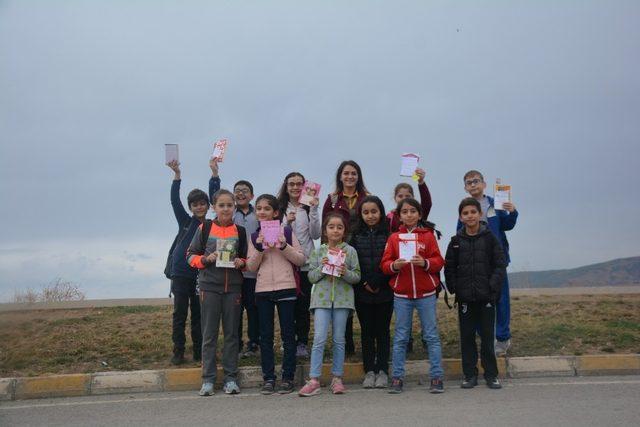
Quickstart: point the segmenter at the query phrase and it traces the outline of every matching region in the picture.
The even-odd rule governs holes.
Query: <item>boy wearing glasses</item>
[[[239,351],[242,357],[246,357],[255,356],[259,350],[259,332],[257,306],[255,304],[255,288],[257,276],[255,272],[243,271],[244,280],[242,286],[242,309],[247,312],[247,317],[248,329],[247,327],[248,343],[245,351],[243,354],[242,330],[243,326],[242,319],[242,311],[239,324]],[[259,228],[259,222],[256,217],[255,210],[251,202],[254,197],[253,186],[249,181],[243,180],[236,182],[233,188],[235,203],[235,210],[233,216],[233,222],[237,225],[244,227],[249,237],[253,233]],[[209,182],[209,188],[210,194],[215,194],[220,188],[220,182],[218,170],[218,162],[215,158],[210,161],[210,165],[212,172],[212,176]]]
[[[480,203],[482,216],[481,221],[485,222],[489,229],[498,240],[503,248],[507,264],[510,262],[509,251],[509,245],[505,232],[511,230],[515,227],[518,216],[518,212],[512,203],[503,203],[504,210],[495,210],[494,205],[494,199],[484,194],[486,187],[483,175],[478,170],[470,170],[463,177],[465,191]],[[511,344],[510,321],[510,302],[508,276],[505,275],[500,297],[496,305],[496,341],[495,351],[496,355],[504,355]],[[460,230],[463,226],[462,222],[458,219],[457,230]]]

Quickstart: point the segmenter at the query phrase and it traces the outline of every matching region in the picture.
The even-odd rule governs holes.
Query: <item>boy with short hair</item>
[[[496,301],[499,300],[506,271],[506,263],[503,250],[498,240],[481,220],[482,212],[480,202],[473,197],[463,199],[458,208],[459,218],[463,226],[451,240],[447,249],[445,260],[445,277],[448,290],[457,297],[460,334],[460,341],[464,378],[461,388],[472,388],[477,385],[478,369],[477,370],[478,355],[476,341],[476,329],[481,336],[481,361],[487,386],[493,389],[502,388],[498,378],[498,371],[494,346],[494,337]]]
[[[257,274],[255,272],[243,271],[244,280],[242,286],[242,308],[247,314],[247,320],[248,326],[247,330],[248,340],[246,351],[242,353],[243,346],[242,337],[242,311],[239,326],[239,350],[243,357],[248,357],[257,355],[259,348],[259,328],[257,307],[255,303],[255,290]],[[251,201],[254,197],[253,186],[249,181],[241,180],[234,184],[233,190],[235,203],[235,210],[233,216],[233,222],[237,225],[244,227],[249,237],[258,230],[259,224]],[[209,187],[210,194],[214,194],[220,189],[220,184],[218,162],[217,157],[209,161],[212,172],[212,176],[210,180]]]
[[[518,212],[512,203],[504,203],[504,210],[496,210],[494,206],[494,199],[484,194],[486,187],[483,175],[478,170],[469,170],[463,177],[465,191],[480,203],[482,216],[480,220],[485,222],[489,229],[498,240],[503,249],[507,265],[510,263],[509,246],[505,232],[511,230],[515,227],[518,216]],[[505,273],[500,299],[496,306],[496,355],[504,355],[511,344],[510,319],[510,298],[508,277]],[[457,230],[462,229],[463,223],[458,220]]]
[[[191,336],[193,344],[193,361],[201,361],[202,337],[200,321],[200,304],[196,290],[197,270],[187,264],[185,257],[188,247],[199,225],[204,222],[209,206],[209,197],[205,192],[199,189],[192,190],[188,196],[188,207],[193,215],[189,215],[185,209],[180,199],[181,172],[178,161],[174,160],[166,164],[174,173],[174,178],[172,182],[170,198],[175,217],[179,227],[179,231],[170,249],[165,272],[166,276],[171,280],[171,293],[174,298],[172,321],[173,356],[171,360],[171,364],[178,365],[185,361],[184,356],[186,340],[185,329],[189,308],[191,309]]]

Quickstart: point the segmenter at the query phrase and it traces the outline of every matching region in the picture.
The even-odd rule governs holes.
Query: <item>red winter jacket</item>
[[[383,272],[389,275],[393,275],[389,283],[394,292],[394,296],[415,299],[429,296],[435,294],[437,286],[440,284],[439,271],[443,268],[444,264],[433,230],[425,228],[416,228],[411,232],[417,234],[417,251],[426,261],[426,266],[423,268],[408,264],[404,266],[399,271],[393,270],[392,263],[399,258],[399,234],[409,233],[403,224],[397,232],[392,234],[388,239],[380,265]]]

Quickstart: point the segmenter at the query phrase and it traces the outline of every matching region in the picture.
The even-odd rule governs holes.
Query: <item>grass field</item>
[[[0,313],[0,377],[27,376],[50,374],[168,368],[171,354],[171,308],[167,306],[135,306],[85,309],[28,311]],[[514,337],[509,356],[568,355],[615,353],[640,353],[640,294],[628,295],[534,296],[517,296],[512,298],[512,333]],[[438,317],[444,357],[459,357],[457,317],[456,310],[450,310],[440,301]],[[425,354],[418,337],[420,329],[416,316],[414,325],[415,349],[409,359],[424,359]],[[241,365],[259,365],[258,358],[241,359]],[[354,322],[356,346],[359,350],[359,324]],[[347,360],[356,363],[361,358],[357,354]],[[277,340],[275,352],[279,353],[280,344]],[[199,366],[189,361],[185,366]]]

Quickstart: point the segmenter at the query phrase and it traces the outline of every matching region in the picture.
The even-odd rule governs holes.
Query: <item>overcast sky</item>
[[[166,253],[178,229],[168,200],[172,174],[164,164],[164,143],[179,143],[183,171],[182,196],[195,187],[206,189],[212,141],[225,136],[231,141],[221,172],[223,187],[243,178],[253,181],[257,194],[275,192],[285,174],[295,169],[323,185],[322,196],[326,197],[340,160],[353,159],[361,164],[366,186],[392,207],[392,189],[399,181],[400,153],[420,153],[434,203],[430,217],[444,233],[442,251],[454,230],[457,204],[464,195],[462,176],[471,167],[482,171],[490,184],[498,177],[514,186],[513,197],[521,216],[510,234],[512,271],[569,268],[620,257],[640,255],[638,180],[640,119],[640,8],[638,1],[473,1],[197,2],[156,0],[95,2],[69,1],[0,1],[0,215],[0,300],[10,300],[15,290],[38,287],[58,277],[78,283],[90,298],[166,296],[169,284],[162,274]]]

